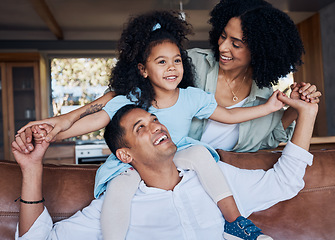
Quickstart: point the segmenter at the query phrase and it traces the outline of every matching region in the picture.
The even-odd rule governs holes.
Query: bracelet
[[[42,200],[36,201],[26,201],[21,198],[21,196],[20,196],[13,202],[17,202],[18,200],[23,203],[28,204],[34,204],[43,203],[45,200],[43,197]]]

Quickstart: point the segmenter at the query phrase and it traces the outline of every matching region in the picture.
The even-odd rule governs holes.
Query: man
[[[222,239],[224,220],[218,208],[203,189],[194,171],[178,170],[172,160],[177,149],[171,140],[167,130],[158,120],[155,116],[141,109],[131,107],[124,111],[120,109],[119,119],[116,123],[116,129],[120,129],[119,138],[117,135],[110,146],[120,160],[133,165],[143,179],[132,202],[131,219],[126,239],[130,240],[151,239]],[[291,141],[286,146],[281,157],[272,169],[267,171],[259,170],[244,170],[236,168],[222,162],[218,163],[224,173],[231,188],[240,211],[245,217],[253,212],[265,209],[279,202],[293,197],[303,188],[304,184],[303,178],[306,166],[312,164],[312,155],[308,151],[309,145],[318,108],[316,104],[308,103],[298,100],[289,99],[282,95],[279,99],[296,109],[299,115],[295,131]],[[102,239],[100,224],[100,211],[104,196],[92,201],[90,205],[70,218],[53,225],[52,221],[42,203],[42,158],[48,146],[45,142],[37,144],[33,152],[26,154],[18,151],[17,143],[13,142],[13,153],[22,171],[22,186],[20,218],[16,237],[20,236],[24,239]]]

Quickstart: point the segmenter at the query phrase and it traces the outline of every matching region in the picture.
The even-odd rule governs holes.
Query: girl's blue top
[[[192,87],[189,87],[185,89],[179,89],[179,96],[177,102],[172,106],[168,108],[158,109],[151,106],[148,111],[151,113],[155,114],[161,123],[166,126],[174,143],[176,144],[178,151],[194,145],[201,144],[208,148],[216,161],[219,161],[219,154],[209,145],[189,137],[188,135],[193,117],[201,119],[207,119],[212,115],[217,106],[217,104],[213,94],[208,93],[200,89]],[[115,155],[111,154],[106,161],[98,170],[96,176],[94,194],[96,198],[106,190],[106,183],[132,166],[124,163],[117,159]],[[134,104],[134,97],[132,101],[125,96],[119,95],[110,100],[103,109],[107,112],[111,119],[118,110],[125,105],[130,104]]]

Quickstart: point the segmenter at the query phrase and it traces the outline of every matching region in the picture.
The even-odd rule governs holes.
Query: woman
[[[301,64],[301,56],[303,52],[303,45],[295,26],[291,19],[283,12],[274,8],[268,3],[262,0],[223,0],[212,9],[210,22],[212,26],[210,37],[211,50],[193,49],[189,51],[189,55],[192,59],[197,71],[198,77],[197,86],[207,91],[215,93],[215,98],[219,105],[230,108],[241,106],[246,107],[258,105],[266,102],[273,92],[272,85],[278,84],[278,79],[295,70],[297,66]],[[280,142],[286,142],[291,138],[294,126],[293,122],[297,117],[296,112],[289,107],[286,111],[282,110],[261,118],[239,124],[222,124],[211,120],[207,122],[195,120],[191,129],[190,136],[210,144],[217,149],[241,152],[253,152],[260,149],[277,147]],[[308,101],[318,103],[321,93],[316,91],[316,87],[309,84],[294,84],[292,97],[302,91],[302,98]]]
[[[284,76],[295,69],[297,65],[301,64],[301,56],[303,52],[303,45],[294,24],[286,14],[274,8],[268,3],[262,0],[223,0],[215,6],[211,13],[212,30],[210,32],[210,42],[213,50],[189,49],[189,54],[196,68],[197,78],[197,86],[207,91],[213,92],[219,105],[227,107],[235,106],[251,106],[263,104],[272,94],[271,84],[277,84],[279,77]],[[212,144],[214,148],[243,152],[267,148],[276,148],[280,142],[285,142],[290,139],[294,126],[293,122],[297,116],[294,110],[288,108],[285,112],[283,110],[259,119],[235,125],[225,125],[215,122],[194,122],[190,132],[190,136]],[[31,142],[31,129],[29,128],[23,133],[25,128],[34,124],[49,123],[54,127],[45,140],[50,141],[59,131],[63,131],[70,127],[75,121],[84,116],[100,110],[115,95],[111,91],[90,104],[64,115],[30,123],[20,130],[22,136],[16,139],[22,150],[33,149]],[[299,84],[293,88],[293,96],[318,103],[321,93],[317,91],[315,85],[305,84]],[[231,128],[229,136],[217,134],[221,129],[227,127]],[[227,138],[234,139],[228,142]]]

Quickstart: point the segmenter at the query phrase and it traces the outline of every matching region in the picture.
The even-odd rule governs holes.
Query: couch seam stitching
[[[314,188],[304,189],[300,191],[301,193],[308,192],[320,191],[329,190],[335,190],[335,186],[333,184],[332,186],[316,187]]]

